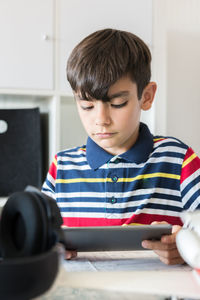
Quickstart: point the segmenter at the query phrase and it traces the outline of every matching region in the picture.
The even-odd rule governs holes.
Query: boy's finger
[[[142,247],[146,249],[157,250],[169,250],[174,249],[176,248],[176,244],[174,243],[163,243],[160,241],[155,241],[145,240],[143,241],[142,242]]]
[[[161,242],[171,244],[176,242],[176,236],[178,232],[182,227],[178,225],[174,225],[172,228],[172,234],[170,235],[165,235],[161,237]]]
[[[179,229],[180,231],[182,227],[179,225],[173,225],[172,230],[172,235],[174,233],[178,233]]]
[[[70,251],[66,250],[65,257],[65,259],[69,260],[76,257],[77,256],[77,252],[75,251]]]
[[[171,258],[167,257],[159,256],[159,258],[163,263],[167,265],[171,265],[184,264],[184,260],[179,256]]]
[[[165,224],[169,224],[165,221],[154,221],[150,224],[152,225],[156,225]]]

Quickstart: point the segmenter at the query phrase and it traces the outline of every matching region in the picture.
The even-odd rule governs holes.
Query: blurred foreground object
[[[181,218],[184,224],[182,228],[178,233],[176,237],[176,243],[180,254],[186,263],[190,265],[194,270],[195,277],[196,277],[200,285],[200,210],[197,210],[193,212],[185,212],[181,214]]]

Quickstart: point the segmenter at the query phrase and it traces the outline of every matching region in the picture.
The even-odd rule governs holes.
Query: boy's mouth
[[[97,133],[95,135],[99,138],[103,138],[101,139],[105,138],[109,138],[116,134],[117,133],[105,132],[100,133],[102,132]]]

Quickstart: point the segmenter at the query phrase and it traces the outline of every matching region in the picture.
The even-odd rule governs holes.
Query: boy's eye
[[[111,106],[115,108],[119,108],[123,107],[127,105],[128,101],[125,101],[125,102],[118,104],[111,103]]]
[[[86,110],[91,110],[94,106],[92,101],[85,100],[83,99],[79,99],[79,104],[81,108],[81,109]]]
[[[94,107],[92,106],[82,106],[80,107],[84,110],[90,110]]]

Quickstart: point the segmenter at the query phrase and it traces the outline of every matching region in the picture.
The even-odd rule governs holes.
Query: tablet
[[[117,251],[140,250],[146,250],[141,246],[141,242],[146,239],[151,240],[160,240],[162,235],[167,235],[171,234],[172,225],[167,224],[162,224],[158,225],[135,225],[123,226],[89,227],[68,227],[63,229],[64,235],[64,240],[65,248],[69,250],[86,251]]]

